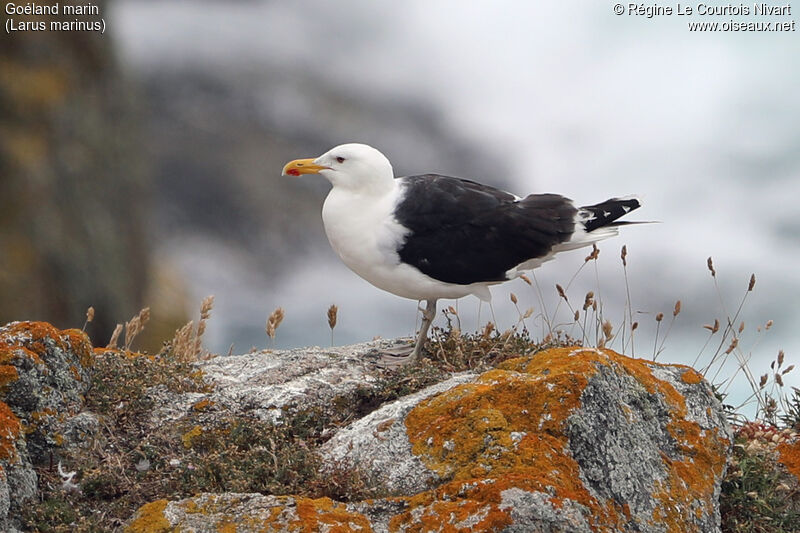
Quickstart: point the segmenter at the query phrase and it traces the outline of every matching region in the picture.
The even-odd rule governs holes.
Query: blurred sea
[[[214,78],[218,91],[233,98],[246,83],[244,115],[266,121],[314,152],[298,153],[265,142],[271,167],[260,167],[257,158],[243,171],[268,192],[280,179],[280,160],[315,156],[337,143],[359,141],[375,145],[391,157],[398,173],[439,172],[459,175],[505,187],[516,193],[559,192],[581,203],[594,203],[615,195],[640,194],[646,203],[636,217],[660,223],[624,229],[622,237],[603,243],[598,265],[584,267],[568,293],[577,308],[588,289],[602,294],[606,315],[617,325],[623,320],[626,294],[619,247],[628,246],[627,280],[635,319],[641,323],[633,350],[639,356],[653,355],[656,313],[665,312],[662,337],[677,299],[683,304],[659,360],[692,363],[708,335],[701,326],[735,313],[753,272],[758,281],[735,325],[746,322],[740,347],[755,374],[765,373],[781,347],[791,364],[800,358],[800,305],[800,212],[800,70],[796,65],[800,44],[797,33],[689,33],[684,17],[615,16],[611,4],[585,1],[544,3],[427,1],[261,1],[221,2],[120,0],[109,7],[109,31],[116,36],[123,67],[133,75],[155,80],[165,72],[193,72]],[[330,343],[325,311],[334,302],[340,310],[336,344],[414,334],[416,305],[373,288],[343,267],[322,238],[318,209],[327,190],[325,184],[291,183],[312,209],[307,242],[289,238],[272,262],[253,261],[247,242],[179,233],[158,252],[188,282],[194,302],[215,293],[216,305],[207,335],[212,350],[239,353],[268,344],[263,329],[266,316],[279,305],[287,315],[277,334],[276,347]],[[518,295],[521,309],[543,307],[535,291],[519,280],[494,289],[493,311],[501,330],[515,324],[518,315],[508,293]],[[558,304],[555,283],[567,284],[587,254],[575,251],[535,271],[550,314]],[[277,200],[269,207],[284,225],[251,229],[253,239],[290,225],[297,212]],[[464,329],[478,328],[478,301],[469,297],[457,302]],[[164,90],[164,105],[187,107],[192,102]],[[708,256],[714,257],[722,302],[705,264]],[[747,396],[748,386],[742,380],[732,387],[732,403]],[[438,134],[421,140],[414,135],[417,122]],[[774,325],[769,332],[755,330],[772,318]],[[535,336],[541,333],[541,323],[528,322]],[[786,382],[798,386],[800,378],[788,373]],[[183,170],[176,178],[192,180],[192,172]],[[394,114],[380,115],[383,108],[399,108]],[[483,306],[481,323],[493,312]],[[215,128],[214,120],[196,127]],[[220,226],[230,213],[220,212]]]

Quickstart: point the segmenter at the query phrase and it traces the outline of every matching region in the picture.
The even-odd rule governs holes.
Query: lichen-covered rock
[[[207,411],[212,418],[214,413],[223,413],[227,416],[248,416],[268,422],[276,422],[286,414],[298,410],[329,409],[333,399],[346,397],[359,389],[364,390],[377,385],[376,363],[380,349],[392,341],[379,340],[354,345],[326,348],[313,347],[288,350],[270,350],[235,356],[218,356],[196,364],[211,388],[209,393],[190,393],[179,395],[162,390],[152,390],[158,406],[153,413],[153,423],[160,424],[167,420],[178,420],[193,411]]]
[[[411,497],[408,511],[391,522],[396,529],[414,528],[460,516],[482,516],[482,527],[505,527],[531,531],[562,529],[572,531],[714,531],[719,525],[717,498],[732,438],[719,405],[710,388],[695,371],[687,367],[661,365],[621,356],[609,350],[561,348],[506,362],[497,369],[483,374],[479,379],[422,402],[404,420],[414,453],[432,470],[449,481],[434,490]],[[545,505],[540,511],[522,510],[509,503],[509,495],[522,502],[520,490],[532,495]]]
[[[320,449],[328,467],[333,470],[357,468],[370,472],[370,483],[381,488],[387,494],[415,494],[439,483],[441,479],[438,473],[427,468],[418,456],[413,453],[404,421],[409,413],[423,400],[475,379],[477,374],[463,373],[393,402],[342,429]]]
[[[154,533],[175,531],[256,533],[271,532],[372,532],[368,518],[354,509],[353,505],[340,504],[327,498],[313,499],[288,496],[266,496],[259,494],[247,494],[228,493],[220,495],[202,494],[176,502],[158,501],[142,506],[126,529],[126,533]]]
[[[342,517],[340,522],[313,522],[322,531],[380,531],[635,532],[710,532],[719,530],[718,493],[733,438],[710,386],[691,367],[663,365],[622,356],[612,351],[587,348],[559,348],[505,362],[500,367],[477,376],[464,375],[381,408],[343,430],[322,448],[329,467],[354,466],[395,496],[349,504],[337,504],[331,501],[230,494],[200,496],[178,502],[156,502],[142,508],[128,530],[156,522],[165,530],[176,527],[199,531],[221,529],[227,516],[240,531],[263,526],[278,516],[285,531],[304,530],[306,517],[319,517],[319,508]]]
[[[0,328],[0,473],[0,530],[8,530],[12,526],[5,521],[8,516],[37,493],[37,476],[32,465],[49,461],[53,450],[70,443],[64,434],[83,406],[83,395],[89,385],[88,372],[93,360],[91,345],[85,334],[78,330],[59,330],[47,323],[35,322],[14,322]]]

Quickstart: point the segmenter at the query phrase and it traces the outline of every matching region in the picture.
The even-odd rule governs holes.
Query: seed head
[[[518,302],[518,300],[515,294],[513,292],[511,293],[510,294],[510,299],[515,306]]]
[[[716,333],[719,330],[720,324],[718,319],[715,319],[713,326],[703,326],[710,330],[712,334]]]
[[[759,384],[759,388],[763,388],[766,384],[768,380],[768,374],[765,374],[761,376]]]
[[[574,314],[574,321],[578,322],[580,314],[579,310],[576,310]]]
[[[709,270],[711,273],[712,277],[716,277],[716,272],[714,268],[712,258],[708,256],[707,262],[707,266]]]
[[[638,321],[637,322],[633,322],[633,324],[631,326],[631,333],[637,329],[639,324]]]
[[[266,333],[271,339],[275,338],[276,331],[285,316],[283,308],[278,307],[270,314],[267,320],[266,325]]]
[[[201,320],[208,320],[210,317],[210,313],[213,308],[214,300],[214,295],[209,295],[202,301],[201,306]]]
[[[328,324],[330,329],[333,330],[337,324],[338,311],[338,307],[335,305],[331,305],[328,309],[327,314]]]
[[[777,358],[778,364],[778,369],[783,364],[785,355],[783,350],[779,350]]]
[[[738,331],[738,333],[742,333],[745,327],[745,325],[744,321],[742,321],[739,326]]]
[[[662,312],[659,312],[656,316],[655,318],[657,322],[661,322],[662,321],[664,316]]]
[[[585,258],[585,262],[587,262],[591,260],[596,260],[599,255],[599,249],[596,244],[593,244],[593,249],[591,253]]]
[[[771,319],[767,321],[765,325],[765,329],[768,330],[772,327],[773,323],[773,319],[772,321]]]
[[[795,365],[790,365],[780,373],[782,374],[780,375],[784,375],[790,372],[794,369]]]
[[[623,266],[627,266],[627,260],[626,262],[627,253],[627,249],[626,245],[623,245],[622,247],[620,256],[623,263]]]
[[[748,292],[752,291],[755,285],[756,281],[756,279],[755,274],[751,274],[751,276],[748,287]]]
[[[673,312],[673,317],[676,317],[681,311],[681,301],[679,300],[677,300]]]
[[[89,323],[93,321],[95,314],[95,310],[93,306],[91,306],[87,309],[86,316],[86,322]]]
[[[602,327],[604,335],[606,339],[611,339],[613,331],[613,327],[610,321],[609,322],[608,320],[603,323]]]
[[[530,279],[524,274],[520,274],[519,277],[521,279],[527,284],[531,287],[532,283]]]
[[[583,310],[586,311],[593,303],[594,295],[593,291],[589,291],[586,295],[585,300],[583,307]]]
[[[116,349],[118,346],[118,341],[123,329],[123,324],[117,324],[108,343],[106,347],[110,349]]]
[[[782,374],[776,373],[774,377],[775,381],[779,386],[783,387],[784,384],[781,375]]]
[[[731,342],[731,343],[727,349],[726,348],[725,354],[730,354],[738,345],[738,338],[734,337]]]
[[[556,288],[559,295],[562,298],[566,301],[568,301],[566,294],[563,288],[560,284],[556,284]]]

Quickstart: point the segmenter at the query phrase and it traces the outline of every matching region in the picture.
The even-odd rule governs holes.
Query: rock
[[[83,396],[89,385],[88,369],[93,361],[92,349],[87,336],[80,330],[59,330],[47,323],[35,322],[14,322],[0,328],[0,473],[0,530],[8,530],[13,526],[5,521],[8,516],[37,494],[37,476],[32,466],[50,461],[53,450],[72,443],[66,435],[83,407]]]
[[[426,467],[418,456],[413,453],[404,422],[409,412],[425,399],[472,380],[477,376],[471,373],[463,373],[389,404],[341,430],[321,448],[321,452],[331,470],[358,468],[368,471],[373,485],[382,487],[387,494],[413,494],[427,489],[441,481],[440,475]]]
[[[267,496],[259,494],[202,494],[176,502],[158,501],[143,506],[125,530],[129,533],[147,533],[166,532],[175,530],[201,532],[234,531],[238,533],[253,533],[265,531],[306,531],[310,532],[327,531],[371,531],[370,523],[366,516],[354,510],[354,506],[335,502],[327,498],[313,499],[290,496]]]
[[[688,531],[707,532],[719,530],[718,494],[732,440],[723,412],[709,385],[692,368],[628,358],[606,349],[559,348],[512,360],[478,376],[463,375],[387,405],[340,431],[321,451],[330,469],[350,464],[398,496],[345,504],[329,500],[235,494],[201,495],[175,502],[159,501],[141,507],[127,531],[186,529],[207,532],[235,526],[241,532],[268,524],[284,531],[322,530],[403,531],[433,530],[542,532],[547,531]]]
[[[277,422],[286,414],[300,410],[331,409],[333,400],[376,386],[379,372],[374,368],[381,346],[390,345],[393,341],[379,340],[347,346],[326,348],[313,347],[288,350],[270,350],[235,356],[220,356],[196,363],[213,390],[208,393],[189,393],[180,395],[154,390],[159,406],[153,413],[153,424],[161,424],[165,420],[178,420],[191,411],[206,410],[210,413],[223,413],[227,416],[247,416],[270,422]]]

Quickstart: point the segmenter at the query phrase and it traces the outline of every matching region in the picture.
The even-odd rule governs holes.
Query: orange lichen
[[[16,447],[15,443],[21,432],[21,425],[20,421],[5,402],[0,402],[0,460],[5,460],[14,459],[16,454]]]
[[[321,530],[323,525],[325,530],[331,533],[347,533],[355,530],[367,532],[372,531],[369,521],[365,516],[359,513],[348,511],[345,505],[326,498],[315,499],[303,498],[296,498],[296,509],[299,520],[290,523],[291,531],[313,532]]]
[[[791,442],[784,441],[777,446],[778,456],[778,462],[784,465],[789,472],[797,478],[800,479],[800,441]]]
[[[71,329],[62,331],[45,322],[13,322],[3,327],[0,333],[0,364],[10,361],[15,354],[28,357],[37,363],[43,364],[42,356],[46,353],[48,340],[56,347],[64,351],[70,350],[77,356],[81,366],[88,367],[93,363],[93,354],[91,344],[86,334],[80,330]]]
[[[201,412],[213,406],[216,403],[213,401],[208,399],[204,399],[197,402],[192,405],[192,408],[194,411]]]
[[[2,392],[7,385],[12,382],[17,380],[19,376],[16,367],[12,365],[0,365],[0,392]]]
[[[172,530],[171,525],[164,515],[164,512],[168,503],[166,498],[143,505],[136,514],[135,518],[126,529],[126,533],[166,533]]]
[[[226,520],[218,524],[217,524],[216,528],[219,533],[237,533],[237,527],[235,523],[229,519]]]
[[[591,378],[602,366],[632,376],[651,394],[659,395],[671,411],[672,420],[668,428],[682,457],[663,457],[667,478],[656,487],[656,497],[667,511],[654,513],[653,520],[677,532],[686,513],[695,513],[698,507],[710,508],[714,481],[722,474],[728,442],[713,432],[704,432],[697,423],[685,421],[687,412],[684,398],[672,385],[653,376],[653,362],[625,357],[605,349],[567,347],[553,349],[531,356],[509,360],[472,383],[464,384],[422,402],[410,412],[405,421],[413,453],[447,482],[438,488],[410,498],[408,511],[392,519],[392,529],[426,530],[426,523],[445,520],[452,523],[462,520],[464,513],[479,513],[488,531],[502,528],[511,517],[500,505],[503,490],[513,488],[550,494],[549,500],[557,509],[569,499],[584,506],[592,513],[586,518],[595,531],[614,531],[631,518],[631,510],[613,500],[597,501],[581,482],[579,466],[569,452],[568,439],[564,433],[566,420],[581,404],[581,395]],[[699,383],[703,377],[687,366],[681,377],[688,383]]]
[[[93,365],[94,361],[94,351],[90,340],[84,331],[76,329],[68,329],[61,332],[64,337],[67,344],[78,357],[80,362],[83,367],[89,367]]]
[[[703,381],[704,378],[702,374],[691,368],[688,368],[681,376],[682,381],[689,384],[697,384]]]

